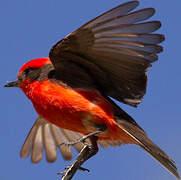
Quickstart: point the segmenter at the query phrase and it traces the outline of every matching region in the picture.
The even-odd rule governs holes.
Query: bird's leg
[[[97,134],[101,133],[105,131],[107,127],[106,126],[103,126],[99,127],[99,129],[89,134],[84,136],[77,140],[70,142],[66,142],[59,145],[74,145],[81,142],[86,145],[87,143],[85,141],[86,139],[96,135]]]
[[[93,135],[92,135],[90,136],[89,136],[91,144],[87,145],[85,145],[74,162],[73,161],[72,165],[66,168],[66,171],[64,171],[64,174],[61,180],[68,180],[72,179],[72,178],[78,169],[79,170],[88,170],[86,169],[81,167],[82,164],[87,160],[93,156],[98,152],[98,150],[97,139],[99,138]],[[63,174],[61,173],[60,173],[58,174]]]

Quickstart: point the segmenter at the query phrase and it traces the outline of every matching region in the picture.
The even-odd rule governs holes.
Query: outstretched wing
[[[46,153],[46,157],[48,162],[54,162],[57,158],[57,148],[58,146],[62,155],[65,160],[71,160],[72,156],[72,150],[71,146],[61,145],[59,144],[65,143],[70,141],[74,141],[82,137],[82,135],[78,133],[60,128],[48,122],[42,118],[38,117],[27,137],[21,149],[20,156],[24,158],[28,157],[31,153],[31,161],[34,163],[38,163],[43,157],[43,150],[45,149]],[[83,148],[83,144],[81,143],[77,143],[79,144],[74,145],[78,152]]]
[[[158,44],[164,40],[164,36],[159,34],[153,34],[153,32],[160,28],[161,25],[159,21],[141,22],[151,17],[155,11],[153,8],[142,9],[134,12],[129,12],[138,6],[138,1],[132,1],[121,5],[105,13],[82,26],[78,29],[67,36],[56,44],[50,51],[49,55],[52,62],[55,67],[56,72],[55,74],[57,79],[60,79],[71,87],[80,87],[78,88],[88,87],[97,88],[102,91],[105,95],[110,96],[124,103],[135,106],[140,102],[146,91],[146,87],[147,79],[146,72],[151,63],[157,60],[157,53],[162,52],[162,47]]]
[[[64,159],[68,161],[72,159],[72,146],[62,145],[61,146],[62,143],[71,142],[75,141],[81,138],[82,138],[83,135],[79,133],[64,129],[60,128],[53,124],[48,122],[41,117],[38,117],[30,131],[21,149],[20,154],[21,158],[27,158],[30,154],[32,163],[38,163],[43,157],[43,151],[45,150],[46,154],[46,158],[48,162],[54,162],[57,158],[57,149],[60,149],[60,151]],[[121,141],[112,141],[98,140],[98,144],[99,144],[103,147],[108,148],[108,146],[119,146],[123,144],[123,142]],[[83,143],[78,143],[74,145],[74,146],[78,152],[80,152],[84,145]],[[86,139],[87,143],[90,143],[89,139]]]

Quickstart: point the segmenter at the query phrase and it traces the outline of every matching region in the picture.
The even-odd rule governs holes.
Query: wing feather
[[[46,124],[43,126],[44,130],[43,138],[44,144],[46,151],[46,158],[48,162],[54,162],[57,158],[56,143],[54,139],[53,135],[50,128],[50,124],[46,123],[48,124]]]
[[[82,135],[78,133],[60,128],[52,124],[47,122],[47,121],[40,117],[39,117],[34,124],[25,141],[21,149],[20,154],[21,158],[27,158],[30,154],[31,156],[31,161],[34,163],[38,163],[43,157],[43,150],[45,150],[46,154],[46,158],[48,162],[54,162],[57,158],[57,148],[58,146],[62,155],[65,160],[71,160],[72,158],[72,150],[71,146],[61,145],[59,145],[65,142],[74,141],[82,137]],[[84,144],[80,143],[74,146],[76,148],[78,152],[82,149],[83,145]]]
[[[142,34],[149,33],[153,32],[159,29],[161,25],[159,21],[150,21],[150,22],[135,24],[127,24],[112,26],[107,26],[103,28],[97,29],[92,29],[92,30],[95,34],[95,36],[98,35],[112,34],[119,33],[138,33]]]
[[[115,17],[109,19],[105,21],[103,21],[99,23],[98,23],[91,27],[93,30],[94,31],[107,27],[112,27],[117,25],[118,24],[123,25],[133,23],[135,23],[139,21],[143,21],[143,20],[147,19],[153,15],[155,11],[153,8],[146,8],[148,9],[144,9],[137,11],[134,12],[124,16],[119,15],[119,16],[115,18]]]
[[[118,18],[118,17],[126,15],[128,13],[132,10],[136,8],[139,4],[139,2],[137,1],[130,1],[132,2],[128,2],[120,5],[110,10],[105,13],[104,13],[96,18],[90,21],[81,27],[82,28],[91,28],[98,24],[102,24],[102,22],[107,22],[107,21],[109,22],[110,20]]]
[[[128,41],[112,40],[101,40],[97,39],[99,40],[95,40],[95,44],[94,46],[95,48],[105,46],[109,48],[119,47],[124,48],[130,48],[132,49],[144,51],[150,53],[158,53],[162,51],[162,47],[158,45],[152,44],[148,44],[134,41],[130,42]]]
[[[33,163],[37,163],[42,159],[43,155],[43,145],[44,147],[43,138],[43,127],[41,126],[37,129],[33,144],[32,151],[32,155],[31,159]]]
[[[141,100],[146,92],[147,78],[146,72],[153,62],[158,59],[157,53],[159,53],[163,50],[161,45],[157,45],[164,40],[164,36],[160,34],[155,34],[153,33],[161,27],[161,23],[158,21],[152,21],[144,22],[156,12],[153,8],[147,8],[131,12],[135,8],[140,4],[136,1],[130,1],[132,2],[125,3],[101,15],[82,26],[78,29],[67,36],[56,44],[50,51],[50,58],[55,67],[56,73],[56,78],[61,80],[66,83],[71,87],[84,88],[95,88],[95,83],[98,90],[103,91],[105,95],[110,96],[124,103],[135,106],[141,102]],[[77,67],[73,71],[71,68],[71,63],[77,64]],[[77,76],[84,81],[77,81]],[[85,76],[86,72],[89,76],[89,78]],[[83,77],[81,72],[85,72]]]
[[[32,148],[34,140],[34,139],[38,128],[39,127],[34,125],[31,129],[22,147],[20,152],[20,156],[23,158],[27,158],[30,154],[32,152]]]
[[[128,33],[117,33],[113,34],[99,35],[97,35],[95,36],[97,41],[100,40],[117,40],[129,42],[138,42],[145,43],[150,44],[148,43],[154,44],[158,44],[162,42],[163,40],[164,42],[164,36],[160,34],[144,34]]]
[[[52,133],[55,139],[56,143],[59,148],[62,155],[65,160],[71,160],[72,158],[72,147],[70,146],[59,145],[63,143],[63,142],[67,143],[65,142],[69,142],[63,131],[58,127],[52,124],[51,123],[51,127]]]

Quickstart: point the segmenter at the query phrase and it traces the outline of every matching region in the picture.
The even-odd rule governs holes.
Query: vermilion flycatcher
[[[32,60],[23,65],[18,73],[18,79],[5,85],[7,87],[20,87],[32,103],[39,116],[32,128],[21,150],[21,157],[26,157],[32,153],[32,162],[37,163],[42,159],[44,147],[46,151],[47,160],[51,162],[55,161],[57,157],[56,147],[59,146],[62,154],[65,160],[70,160],[72,155],[71,146],[61,146],[62,143],[73,142],[78,151],[82,149],[84,141],[88,138],[93,147],[93,152],[90,157],[98,151],[97,143],[104,147],[125,144],[135,144],[140,146],[150,154],[157,160],[167,169],[179,179],[179,175],[174,162],[156,145],[149,139],[143,129],[131,117],[112,101],[111,97],[123,103],[136,107],[140,102],[146,91],[147,77],[146,72],[153,62],[157,60],[157,53],[161,52],[162,48],[159,44],[164,40],[164,36],[160,34],[154,34],[153,32],[160,28],[161,24],[159,21],[155,21],[143,22],[154,14],[155,10],[152,8],[147,8],[132,12],[131,11],[138,6],[138,1],[133,1],[121,5],[103,14],[82,26],[58,42],[50,51],[49,58],[41,58]]]

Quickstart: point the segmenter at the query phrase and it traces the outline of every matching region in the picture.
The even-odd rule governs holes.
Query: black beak
[[[20,80],[16,80],[11,82],[10,82],[4,85],[4,87],[19,87],[20,84]]]

